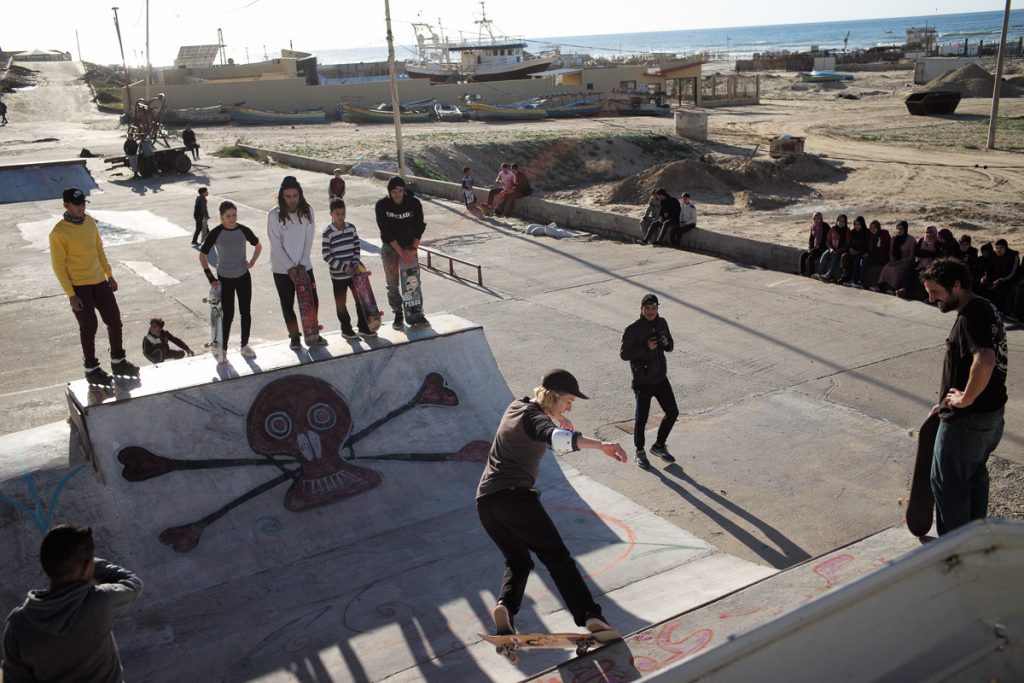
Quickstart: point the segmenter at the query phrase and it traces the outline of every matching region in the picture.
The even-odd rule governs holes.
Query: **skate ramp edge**
[[[0,204],[60,199],[64,190],[70,187],[77,187],[87,194],[98,187],[87,167],[85,159],[70,159],[45,162],[31,162],[0,165]]]
[[[437,315],[431,329],[381,332],[377,340],[351,343],[329,334],[330,346],[297,356],[284,342],[257,347],[258,358],[250,365],[231,353],[231,377],[208,355],[143,368],[137,387],[120,388],[115,396],[75,381],[68,386],[69,405],[93,461],[44,452],[44,447],[9,447],[0,472],[0,538],[4,547],[5,605],[17,604],[23,587],[38,583],[37,543],[51,522],[76,521],[92,525],[109,553],[146,578],[148,599],[161,602],[364,539],[437,517],[472,500],[493,432],[511,395],[491,353],[482,328],[455,316]]]

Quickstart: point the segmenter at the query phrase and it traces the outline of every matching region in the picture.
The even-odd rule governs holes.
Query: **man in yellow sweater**
[[[138,376],[138,367],[126,360],[122,339],[122,322],[114,293],[118,289],[105,255],[97,224],[93,218],[86,214],[86,197],[79,188],[68,188],[63,192],[64,216],[52,229],[49,236],[52,267],[62,288],[69,298],[71,308],[78,321],[85,368],[86,379],[93,384],[109,385],[113,380],[100,366],[95,349],[95,338],[98,327],[97,310],[107,328],[110,346],[111,366],[114,375]]]

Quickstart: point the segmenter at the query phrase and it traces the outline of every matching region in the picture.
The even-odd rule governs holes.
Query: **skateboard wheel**
[[[576,652],[577,656],[581,656],[586,654],[589,650],[588,646],[581,645],[576,648]]]

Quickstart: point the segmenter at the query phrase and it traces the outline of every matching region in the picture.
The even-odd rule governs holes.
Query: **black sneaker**
[[[645,469],[650,469],[650,464],[646,456],[646,451],[642,448],[637,449],[635,456],[635,461],[638,467]]]
[[[495,631],[496,635],[512,635],[517,633],[514,623],[514,617],[504,604],[498,603],[493,609],[492,614],[495,625]]]
[[[667,451],[666,445],[658,445],[656,444],[651,447],[650,451],[652,454],[657,456],[667,463],[673,463],[677,460]]]
[[[316,347],[320,347],[328,345],[328,341],[323,337],[318,334],[306,338],[306,345],[311,348]]]
[[[409,321],[409,325],[413,327],[422,327],[424,326],[429,327],[430,325],[429,321],[427,320],[425,316],[419,316],[421,317]]]
[[[290,336],[290,349],[294,350],[298,350],[302,348],[302,347],[299,335]]]
[[[394,330],[400,331],[404,329],[404,324],[402,318],[396,318],[391,325]]]
[[[85,378],[88,384],[99,386],[109,386],[113,385],[113,378],[98,365],[96,367],[86,370],[85,374]]]
[[[342,330],[341,335],[344,339],[351,340],[358,339],[359,337],[356,332],[350,329],[351,330]]]
[[[123,376],[138,377],[139,373],[139,367],[130,362],[127,359],[123,358],[118,360],[112,360],[111,366],[112,374],[116,376]]]

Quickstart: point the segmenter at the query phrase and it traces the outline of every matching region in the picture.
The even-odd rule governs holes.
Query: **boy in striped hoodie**
[[[351,317],[347,309],[347,291],[352,290],[357,317],[357,326],[359,334],[368,337],[377,336],[369,330],[365,316],[356,294],[354,282],[352,277],[360,263],[360,240],[355,226],[346,221],[346,205],[342,198],[333,198],[330,203],[330,214],[333,221],[324,229],[322,241],[322,257],[329,266],[338,318],[341,324],[341,335],[347,339],[354,339],[358,337],[351,324]]]

